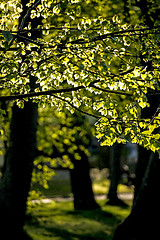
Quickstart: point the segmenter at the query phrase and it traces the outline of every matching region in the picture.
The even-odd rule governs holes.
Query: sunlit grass
[[[116,207],[105,205],[105,201],[98,201],[102,208],[102,210],[86,211],[73,211],[73,202],[59,202],[57,203],[53,202],[49,204],[45,204],[39,208],[32,214],[32,218],[26,224],[25,228],[29,235],[35,240],[82,240],[80,239],[87,240],[91,239],[94,240],[105,240],[103,239],[111,240],[113,235],[114,230],[119,222],[123,220],[129,213],[130,209],[126,208]]]
[[[109,179],[102,179],[104,180],[94,181],[93,184],[93,190],[95,194],[107,194],[109,190],[110,183]],[[118,187],[118,192],[121,193],[128,193],[133,192],[133,186],[129,187],[123,184],[119,184]]]
[[[72,194],[70,182],[69,180],[55,180],[53,177],[53,180],[48,182],[49,188],[47,189],[42,188],[44,187],[39,186],[33,187],[41,191],[44,196],[49,197],[54,197],[61,196],[65,197],[72,196]],[[107,195],[107,194],[109,190],[110,181],[107,179],[102,179],[104,180],[94,181],[93,182],[93,188],[94,194],[103,195],[101,194]],[[119,184],[118,187],[118,192],[121,193],[128,193],[133,192],[133,186],[129,187],[123,184]]]
[[[34,189],[42,192],[42,196],[43,195],[47,197],[56,197],[58,196],[67,197],[72,195],[70,180],[56,180],[53,178],[52,180],[48,182],[48,188],[46,189],[45,190],[42,186],[38,185],[39,184],[33,186],[32,189]]]
[[[101,205],[102,210],[86,211],[74,211],[73,204],[72,202],[53,202],[49,204],[45,204],[41,205],[37,208],[33,208],[32,218],[26,224],[25,228],[33,240],[82,240],[105,240],[103,239],[111,240],[115,229],[118,223],[122,221],[130,212],[130,208],[124,208],[116,206],[112,206],[106,205],[106,200],[102,200],[97,202]],[[70,181],[68,180],[59,180],[53,178],[49,183],[49,189],[44,189],[40,187],[35,186],[41,190],[44,197],[70,196],[72,195]],[[108,179],[93,180],[93,188],[94,194],[103,194],[107,195],[109,188],[110,183]],[[119,183],[118,192],[132,192],[133,189]],[[127,203],[131,204],[131,201],[127,202]]]

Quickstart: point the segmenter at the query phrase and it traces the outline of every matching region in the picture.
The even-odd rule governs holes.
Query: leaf
[[[2,33],[6,41],[9,42],[13,39],[13,35],[8,31],[2,31]]]
[[[141,133],[144,135],[150,135],[152,133],[148,130],[144,131]]]
[[[141,129],[142,128],[144,127],[144,123],[140,122],[139,124]]]
[[[122,128],[120,124],[117,124],[116,126],[118,133],[122,134],[120,133],[122,133]]]
[[[141,108],[145,108],[147,104],[146,103],[141,101],[140,103],[139,101],[139,104]]]

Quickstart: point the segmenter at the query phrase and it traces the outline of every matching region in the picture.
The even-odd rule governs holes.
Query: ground
[[[115,229],[118,223],[122,221],[130,212],[130,207],[132,203],[133,189],[132,187],[128,187],[124,185],[119,185],[118,189],[119,193],[123,199],[129,206],[124,208],[125,207],[110,206],[106,204],[106,196],[108,191],[109,183],[108,179],[97,179],[93,181],[93,187],[97,202],[101,205],[101,210],[87,211],[73,211],[73,205],[71,189],[69,179],[64,179],[62,180],[54,178],[49,183],[49,189],[43,189],[37,185],[36,188],[42,190],[43,197],[45,204],[40,204],[36,201],[30,202],[29,209],[29,214],[28,219],[25,226],[27,233],[31,236],[33,240],[92,240],[111,240]],[[127,195],[129,198],[127,199]]]
[[[104,200],[97,201],[101,206],[103,210],[85,211],[74,211],[72,202],[53,202],[46,204],[44,204],[36,209],[32,214],[32,216],[29,216],[25,226],[25,229],[30,236],[35,240],[83,240],[111,240],[115,229],[118,223],[122,221],[130,212],[130,207],[125,208],[106,205]]]

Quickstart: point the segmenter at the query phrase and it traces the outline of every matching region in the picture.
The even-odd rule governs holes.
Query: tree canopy
[[[76,111],[90,115],[96,119],[96,135],[102,145],[107,145],[111,146],[114,142],[125,143],[129,141],[139,144],[154,151],[160,151],[160,144],[159,140],[160,136],[157,130],[160,123],[160,112],[158,107],[151,118],[141,118],[141,109],[145,108],[149,108],[148,96],[160,95],[159,78],[160,78],[159,67],[159,63],[160,25],[158,21],[149,27],[140,21],[135,22],[136,14],[133,14],[135,20],[129,24],[121,15],[111,16],[109,7],[107,11],[109,18],[104,14],[105,4],[105,0],[99,4],[97,0],[92,5],[92,1],[88,0],[84,2],[79,0],[44,0],[30,1],[26,7],[26,12],[21,19],[22,6],[20,1],[11,0],[9,1],[3,1],[0,5],[0,13],[1,17],[0,24],[0,67],[1,71],[0,76],[0,101],[16,101],[19,107],[23,107],[25,101],[31,98],[41,106],[44,107],[47,105],[56,107],[58,111],[63,111],[65,107],[73,113]],[[29,19],[38,19],[41,18],[42,24],[35,28],[31,23]],[[35,89],[30,84],[30,75],[37,79]],[[93,7],[90,14],[86,12]],[[37,32],[42,33],[35,37]],[[0,114],[4,113],[1,109]]]

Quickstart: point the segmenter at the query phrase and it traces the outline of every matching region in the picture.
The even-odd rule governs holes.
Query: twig
[[[56,95],[53,94],[51,95],[58,99],[63,100],[61,101],[65,102],[76,110],[84,114],[88,115],[97,119],[100,119],[102,117],[100,116],[86,112],[87,111],[82,110],[75,106],[70,102],[67,100],[60,97]]]
[[[18,33],[22,30],[26,20],[30,14],[32,9],[36,7],[41,1],[42,0],[39,0],[33,4],[27,11],[27,12],[22,19],[22,20],[19,27],[17,34],[18,36]],[[13,37],[9,45],[10,47],[13,43],[14,39]]]
[[[18,30],[18,34],[23,28],[24,24],[26,20],[30,14],[32,9],[36,7],[41,1],[42,0],[39,0],[33,4],[27,11],[27,12],[24,17],[23,17],[21,22],[20,25],[19,29]]]
[[[134,35],[138,35],[140,34],[135,32],[143,32],[149,30],[153,30],[159,28],[160,26],[156,26],[152,28],[135,29],[131,29],[118,31],[109,33],[94,37],[91,39],[87,41],[83,38],[67,42],[63,43],[57,44],[57,47],[62,49],[65,48],[66,48],[66,44],[84,44],[94,42],[101,40],[103,40],[112,37],[122,37],[124,33],[129,33],[134,32]],[[39,0],[38,2],[34,4],[31,8],[29,8],[26,14],[23,18],[19,29],[17,33],[18,34],[21,30],[22,29],[26,19],[29,15],[31,10],[41,1]],[[160,32],[148,32],[150,33],[145,33],[146,35],[149,34],[156,34]],[[17,48],[11,48],[6,51],[12,51],[19,49]],[[44,44],[43,48],[53,48],[53,46],[45,46]],[[0,48],[0,51],[5,51],[7,50],[4,48]],[[30,38],[27,38],[28,42],[30,40],[31,42]],[[125,36],[129,36],[131,35],[127,35]],[[46,29],[41,29],[44,30]]]
[[[134,94],[130,93],[124,92],[113,90],[105,89],[98,87],[93,84],[91,84],[91,88],[92,87],[101,91],[105,92],[112,93],[120,95],[132,96]]]

